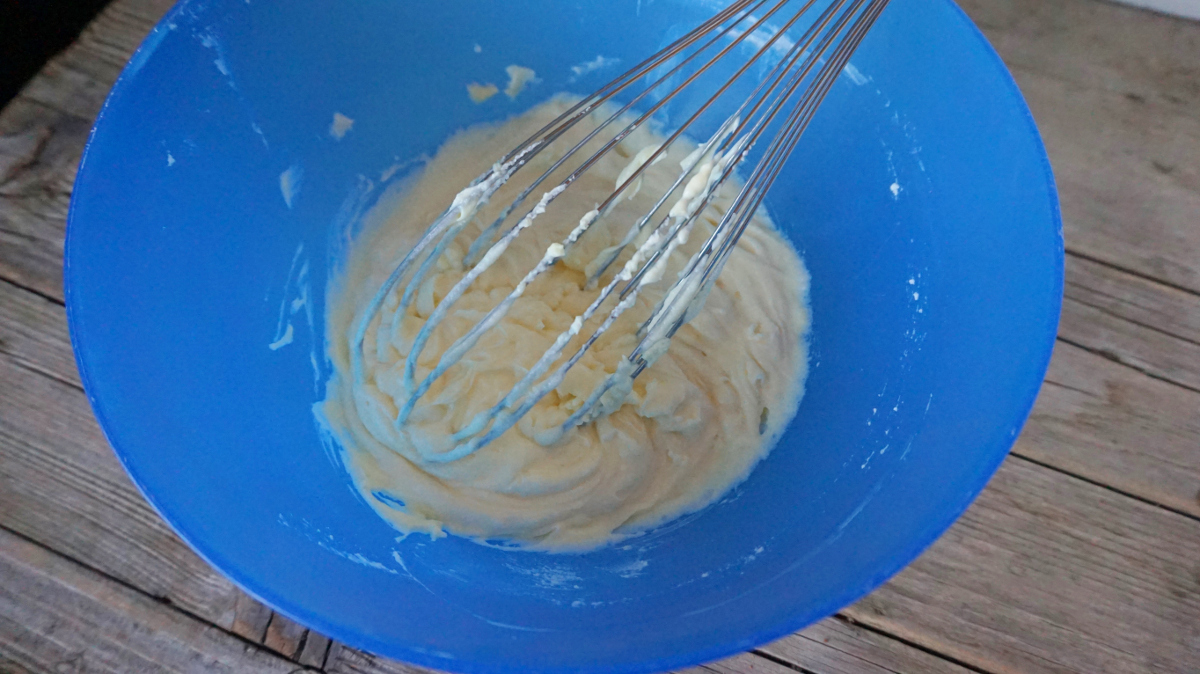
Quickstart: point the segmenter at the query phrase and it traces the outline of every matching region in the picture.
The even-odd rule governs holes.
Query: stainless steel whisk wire
[[[364,349],[369,326],[414,263],[425,254],[400,296],[388,332],[394,335],[424,278],[447,247],[474,218],[489,198],[533,157],[626,88],[644,77],[653,79],[644,90],[609,115],[529,185],[474,239],[462,261],[466,273],[434,308],[414,338],[405,361],[403,385],[408,397],[399,409],[394,426],[401,431],[421,397],[498,322],[533,280],[563,258],[572,247],[727,90],[777,45],[787,49],[754,90],[716,132],[683,162],[681,173],[651,209],[631,226],[619,244],[588,275],[586,287],[593,287],[628,245],[636,241],[656,214],[686,182],[684,194],[593,301],[500,401],[478,414],[452,437],[456,445],[447,452],[421,455],[426,461],[449,462],[465,458],[504,433],[562,382],[568,372],[636,299],[639,289],[653,281],[715,195],[779,115],[786,110],[782,124],[718,224],[638,330],[638,345],[559,427],[559,434],[593,419],[611,404],[619,404],[633,381],[665,351],[676,331],[698,313],[711,287],[814,114],[889,0],[831,0],[790,47],[782,39],[820,0],[807,0],[778,28],[772,26],[759,49],[619,184],[606,200],[588,213],[561,243],[554,245],[501,302],[445,350],[432,370],[417,384],[416,363],[434,329],[471,285],[546,208],[580,176],[662,108],[754,34],[793,0],[776,0],[760,18],[754,15],[772,0],[736,0],[696,28],[578,102],[520,144],[469,185],[402,259],[373,297],[352,335],[350,354],[355,386],[365,384]],[[722,39],[730,42],[625,126],[553,187],[494,243],[495,234],[527,197],[585,146]],[[596,329],[552,374],[538,382],[622,282],[617,303]],[[382,315],[375,334],[376,359],[383,362],[387,348]],[[670,61],[707,36],[708,40],[672,65]],[[685,202],[689,189],[699,182],[701,191]]]

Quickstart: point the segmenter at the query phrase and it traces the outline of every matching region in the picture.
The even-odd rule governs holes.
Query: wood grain
[[[1142,375],[1106,357],[1060,341],[1056,349],[1036,406],[1013,452],[1200,518],[1200,393]]]
[[[269,623],[273,614],[272,610],[241,590],[235,590],[234,606],[230,630],[248,640],[257,643],[264,643]]]
[[[796,634],[784,638],[756,650],[779,660],[795,665],[805,671],[822,674],[968,674],[971,670],[893,639],[837,618],[825,620]]]
[[[90,118],[67,115],[20,96],[0,112],[0,163],[6,166],[6,178],[0,181],[0,277],[62,302],[61,266],[66,214],[77,164],[91,124]],[[38,74],[31,85],[43,77]]]
[[[0,357],[0,457],[0,524],[63,554],[224,628],[233,627],[238,593],[232,584],[209,567],[178,538],[143,499],[120,466],[96,424],[81,390],[21,366],[4,354]]]
[[[7,355],[15,362],[77,388],[81,387],[68,335],[65,312],[62,306],[51,300],[21,288],[8,281],[0,280],[0,353]]]
[[[965,0],[961,4],[982,29],[1012,71],[1025,96],[1046,142],[1060,191],[1068,249],[1195,292],[1200,290],[1200,228],[1196,225],[1200,206],[1200,33],[1200,23],[1092,0]]]
[[[360,650],[348,647],[338,642],[333,642],[325,666],[325,671],[329,674],[429,674],[436,671],[377,656]]]
[[[308,629],[277,612],[273,612],[268,624],[263,642],[270,649],[293,660],[298,660]]]
[[[306,635],[303,645],[297,659],[300,664],[316,668],[324,668],[327,656],[331,647],[331,639],[309,629]]]
[[[698,667],[681,670],[680,674],[793,674],[795,670],[787,665],[763,658],[750,653],[746,653],[723,660]]]
[[[0,672],[129,673],[151,672],[225,673],[272,672],[284,674],[298,671],[297,664],[241,640],[6,531],[0,530],[0,623]]]
[[[6,340],[5,344],[15,344],[19,353],[30,354],[28,367],[0,349],[0,405],[0,524],[102,571],[209,622],[259,644],[264,641],[272,613],[206,564],[167,527],[132,485],[99,431],[83,393],[63,377],[43,376],[53,340]],[[9,293],[24,294],[24,305],[37,310],[23,313],[44,327],[63,324],[62,307],[16,288]],[[7,289],[0,284],[0,311],[23,304],[5,295]],[[0,323],[0,339],[17,330],[7,323]],[[49,328],[39,334],[66,337]],[[284,655],[299,657],[295,644]]]
[[[1006,461],[977,502],[931,549],[889,583],[843,613],[856,620],[988,672],[1065,673],[1193,672],[1200,663],[1200,522],[1014,457]]]
[[[1059,330],[1060,337],[1146,374],[1200,392],[1200,295],[1180,290],[1070,254],[1066,262],[1064,307]],[[1200,212],[1195,226],[1200,230]]]

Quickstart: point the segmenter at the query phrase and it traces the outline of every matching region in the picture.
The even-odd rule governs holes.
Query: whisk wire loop
[[[382,363],[416,292],[435,263],[502,185],[574,126],[643,78],[650,82],[600,122],[517,195],[472,242],[463,258],[464,274],[434,308],[413,339],[405,359],[402,383],[407,397],[398,410],[394,426],[402,432],[422,395],[499,323],[532,282],[564,258],[569,251],[640,180],[645,171],[771,52],[783,52],[735,111],[682,164],[678,176],[645,214],[633,222],[617,246],[607,249],[587,270],[585,288],[593,288],[630,245],[637,244],[629,259],[514,386],[491,407],[476,414],[453,437],[452,449],[422,456],[433,463],[464,459],[508,430],[565,379],[567,373],[635,302],[640,289],[659,280],[672,253],[686,241],[698,218],[763,137],[774,134],[721,219],[638,329],[636,346],[563,423],[538,439],[549,445],[576,426],[595,419],[621,405],[637,377],[666,351],[674,334],[699,312],[721,271],[831,87],[889,0],[828,0],[794,42],[786,35],[812,14],[821,0],[807,0],[777,27],[768,23],[793,0],[736,0],[705,22],[578,102],[522,142],[469,185],[434,222],[383,283],[357,325],[350,345],[354,383],[365,384],[365,341],[372,322],[376,321],[375,358]],[[658,146],[635,157],[607,198],[582,217],[564,240],[553,244],[513,290],[443,352],[430,372],[416,382],[417,360],[450,308],[560,194],[636,130],[748,42],[759,47]],[[658,100],[625,124],[531,207],[493,243],[495,235],[518,207],[558,170],[652,95]],[[565,349],[616,293],[617,302],[593,331],[557,368]],[[393,319],[386,327],[379,311],[420,258],[398,299]],[[650,228],[650,222],[674,197],[677,202]],[[699,64],[676,85],[671,83],[692,64]]]

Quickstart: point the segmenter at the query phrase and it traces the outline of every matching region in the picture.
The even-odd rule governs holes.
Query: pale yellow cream
[[[532,549],[556,551],[585,550],[618,540],[708,505],[749,474],[796,411],[807,370],[808,276],[800,257],[760,211],[743,236],[699,314],[675,334],[666,353],[637,378],[614,412],[559,436],[555,430],[637,345],[636,331],[673,282],[683,264],[709,236],[739,187],[725,184],[656,283],[646,286],[631,307],[553,390],[518,424],[471,456],[447,462],[436,459],[456,445],[449,437],[503,397],[595,297],[598,291],[583,287],[589,265],[627,233],[670,187],[695,144],[680,141],[547,273],[530,284],[503,319],[418,401],[409,422],[398,429],[394,420],[408,397],[402,381],[405,360],[418,329],[464,272],[462,261],[471,241],[518,193],[559,158],[570,143],[540,153],[505,185],[445,252],[404,316],[396,317],[399,287],[366,332],[363,385],[355,387],[348,350],[367,304],[406,251],[467,184],[513,146],[565,110],[571,101],[561,96],[499,126],[479,127],[454,135],[397,198],[381,202],[374,227],[357,237],[344,270],[328,287],[327,345],[335,370],[319,410],[343,448],[346,464],[368,504],[403,533],[452,534],[483,541],[507,540]],[[658,134],[640,127],[571,186],[482,274],[434,331],[415,369],[418,383],[430,372],[445,349],[509,293],[553,244],[562,241],[587,213],[608,196],[629,166],[645,160],[643,149],[663,141]],[[611,300],[564,350],[564,359],[598,326],[616,300]],[[531,194],[526,210],[575,166],[569,165]],[[634,252],[630,245],[600,280],[601,288]],[[588,118],[576,128],[578,139],[598,121]],[[669,200],[645,233],[673,206]]]

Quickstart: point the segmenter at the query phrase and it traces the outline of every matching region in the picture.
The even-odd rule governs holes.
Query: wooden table
[[[1014,71],[1045,137],[1061,192],[1067,248],[1066,295],[1058,343],[1037,407],[1008,460],[966,515],[919,560],[869,597],[807,630],[705,669],[733,673],[1200,672],[1200,24],[1096,0],[967,0],[964,4]],[[185,671],[208,672],[416,672],[421,670],[341,646],[259,605],[200,560],[155,514],[128,480],[95,423],[76,372],[65,325],[61,271],[65,217],[76,168],[88,130],[120,68],[170,2],[166,0],[116,0],[67,51],[53,60],[0,115],[0,672]]]

